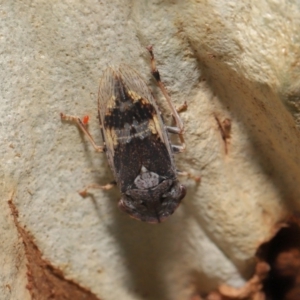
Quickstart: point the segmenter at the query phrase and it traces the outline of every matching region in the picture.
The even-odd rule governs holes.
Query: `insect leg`
[[[172,149],[174,153],[183,152],[185,151],[186,147],[185,143],[183,138],[179,140],[181,140],[181,145],[171,145]],[[169,133],[178,134],[180,138],[180,129],[177,127],[167,126],[165,127],[166,129]]]
[[[186,148],[185,144],[183,145],[171,145],[171,146],[173,153],[180,153],[184,152]]]
[[[87,129],[83,122],[80,118],[76,116],[66,115],[62,113],[60,115],[62,120],[72,121],[77,123],[80,128],[88,137],[92,145],[98,153],[99,152],[104,152],[104,146],[100,146],[96,145],[96,144],[93,138]]]
[[[183,123],[177,112],[175,107],[172,102],[170,97],[164,85],[161,81],[159,72],[156,67],[156,63],[155,60],[152,46],[148,46],[147,49],[149,52],[151,56],[151,65],[152,73],[157,82],[158,85],[167,101],[169,105],[175,120],[176,124],[176,126],[180,129],[180,133],[183,133],[183,129],[184,129]]]
[[[201,181],[201,177],[200,176],[196,176],[188,172],[182,171],[177,170],[177,174],[181,176],[185,176],[190,179],[192,179],[196,182],[200,182]]]
[[[186,111],[188,107],[186,100],[184,103],[177,108],[176,109],[177,113],[180,113]]]
[[[176,132],[179,136],[179,138],[182,144],[182,152],[185,148],[185,144],[183,134],[184,126],[182,121],[178,113],[178,112],[173,104],[171,99],[165,87],[160,78],[160,75],[158,69],[157,69],[152,46],[148,46],[147,49],[149,51],[151,58],[151,67],[152,73],[157,83],[168,103],[175,121],[176,126],[178,130]],[[187,106],[185,102],[185,104],[178,108],[180,112],[182,109],[186,109]],[[174,133],[175,128],[173,132],[166,129],[170,132]]]
[[[97,184],[91,184],[85,187],[83,190],[79,191],[79,194],[83,197],[85,197],[87,194],[89,189],[97,189],[108,190],[112,188],[117,184],[115,183],[117,182],[113,181],[107,184],[102,186]]]

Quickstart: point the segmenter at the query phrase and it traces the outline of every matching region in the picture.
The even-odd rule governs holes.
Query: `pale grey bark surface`
[[[33,236],[44,257],[71,279],[106,300],[121,299],[187,299],[196,291],[209,291],[224,282],[239,287],[251,274],[253,257],[258,246],[272,236],[275,225],[282,220],[288,211],[299,207],[300,185],[299,111],[300,3],[295,1],[86,1],[5,1],[0,6],[1,74],[0,92],[1,140],[1,210],[0,261],[1,299],[31,299],[26,287],[26,260],[6,202],[15,191],[13,200],[19,211],[19,220]],[[60,122],[59,112],[82,116],[91,115],[90,130],[100,145],[101,139],[96,116],[98,82],[102,72],[110,64],[126,63],[135,68],[153,88],[163,112],[169,114],[166,103],[151,80],[149,56],[144,46],[153,44],[162,78],[177,107],[186,100],[189,107],[182,115],[186,130],[187,152],[176,156],[178,168],[202,176],[199,186],[190,180],[182,179],[188,190],[187,196],[173,216],[163,224],[155,225],[145,224],[131,219],[118,210],[117,203],[120,196],[118,191],[95,191],[92,198],[82,199],[77,191],[91,183],[105,184],[113,179],[104,155],[96,153],[74,125]],[[231,119],[232,127],[227,153],[215,117],[221,120]]]

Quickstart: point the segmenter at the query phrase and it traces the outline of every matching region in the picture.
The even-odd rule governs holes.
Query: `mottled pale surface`
[[[1,234],[0,237],[0,266],[1,264],[0,281],[1,285],[0,290],[0,299],[22,299],[24,300],[31,299],[28,290],[24,288],[27,284],[26,272],[27,272],[25,255],[24,254],[23,244],[19,237],[16,226],[15,228],[12,214],[8,205],[8,200],[11,200],[9,195],[6,200],[3,196],[0,203],[1,216],[0,221]]]
[[[238,286],[251,274],[251,261],[258,245],[270,237],[274,224],[281,220],[287,208],[298,208],[300,191],[300,140],[296,126],[299,122],[298,102],[299,96],[300,3],[296,1],[251,1],[251,5],[243,1],[88,1],[8,1],[0,7],[1,71],[0,95],[1,135],[1,201],[0,236],[1,254],[0,258],[1,277],[0,292],[4,299],[25,299],[27,293],[24,267],[17,269],[20,258],[14,247],[18,237],[6,204],[12,191],[17,191],[14,200],[20,212],[20,221],[31,232],[44,255],[54,265],[63,270],[65,275],[104,299],[162,299],[187,299],[195,291],[209,291],[222,282]],[[168,221],[156,226],[131,220],[117,209],[118,191],[103,192],[95,190],[93,198],[82,199],[76,192],[91,182],[108,183],[112,178],[103,154],[97,154],[75,126],[60,122],[59,112],[82,116],[91,115],[90,130],[100,145],[101,139],[96,117],[96,96],[99,77],[108,64],[126,63],[137,69],[149,84],[154,84],[150,79],[149,57],[144,47],[153,43],[162,77],[176,105],[181,105],[185,99],[190,107],[182,115],[186,128],[187,153],[177,156],[178,168],[202,175],[201,185],[183,179],[188,188],[188,193],[182,205]],[[232,122],[232,131],[227,155],[215,118],[215,114],[221,121],[228,117]],[[168,113],[167,107],[159,94],[162,111]],[[16,294],[12,297],[6,284],[10,285]]]

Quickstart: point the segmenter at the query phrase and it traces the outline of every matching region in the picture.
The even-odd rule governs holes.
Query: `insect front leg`
[[[62,120],[71,121],[77,123],[77,124],[84,133],[85,134],[86,134],[95,150],[98,152],[104,152],[104,146],[100,146],[96,145],[96,144],[93,138],[87,129],[84,123],[83,122],[79,117],[70,115],[66,115],[62,113],[60,115]]]

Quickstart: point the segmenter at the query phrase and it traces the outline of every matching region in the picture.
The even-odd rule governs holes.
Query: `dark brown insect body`
[[[152,48],[148,48],[152,59],[152,72],[163,92],[171,108],[177,127],[171,127],[165,126],[153,95],[138,73],[128,66],[122,65],[117,68],[108,68],[104,73],[100,82],[98,100],[98,112],[104,147],[97,147],[85,126],[79,118],[61,114],[62,118],[75,120],[88,135],[97,151],[105,151],[116,182],[121,192],[122,196],[119,202],[119,207],[135,219],[151,223],[157,223],[161,222],[174,212],[186,193],[185,187],[178,182],[176,169],[172,152],[181,152],[185,148],[182,134],[183,125],[165,89],[160,80],[155,64]],[[167,132],[178,133],[183,146],[171,145]],[[111,188],[111,184],[100,188]]]
[[[106,152],[110,166],[114,173],[115,178],[122,194],[119,207],[133,217],[140,220],[153,223],[161,222],[173,212],[185,194],[185,188],[178,183],[172,150],[163,121],[152,94],[147,86],[138,74],[128,66],[122,66],[117,69],[110,68],[106,70],[99,87],[98,109],[102,130],[103,139],[106,147]]]

